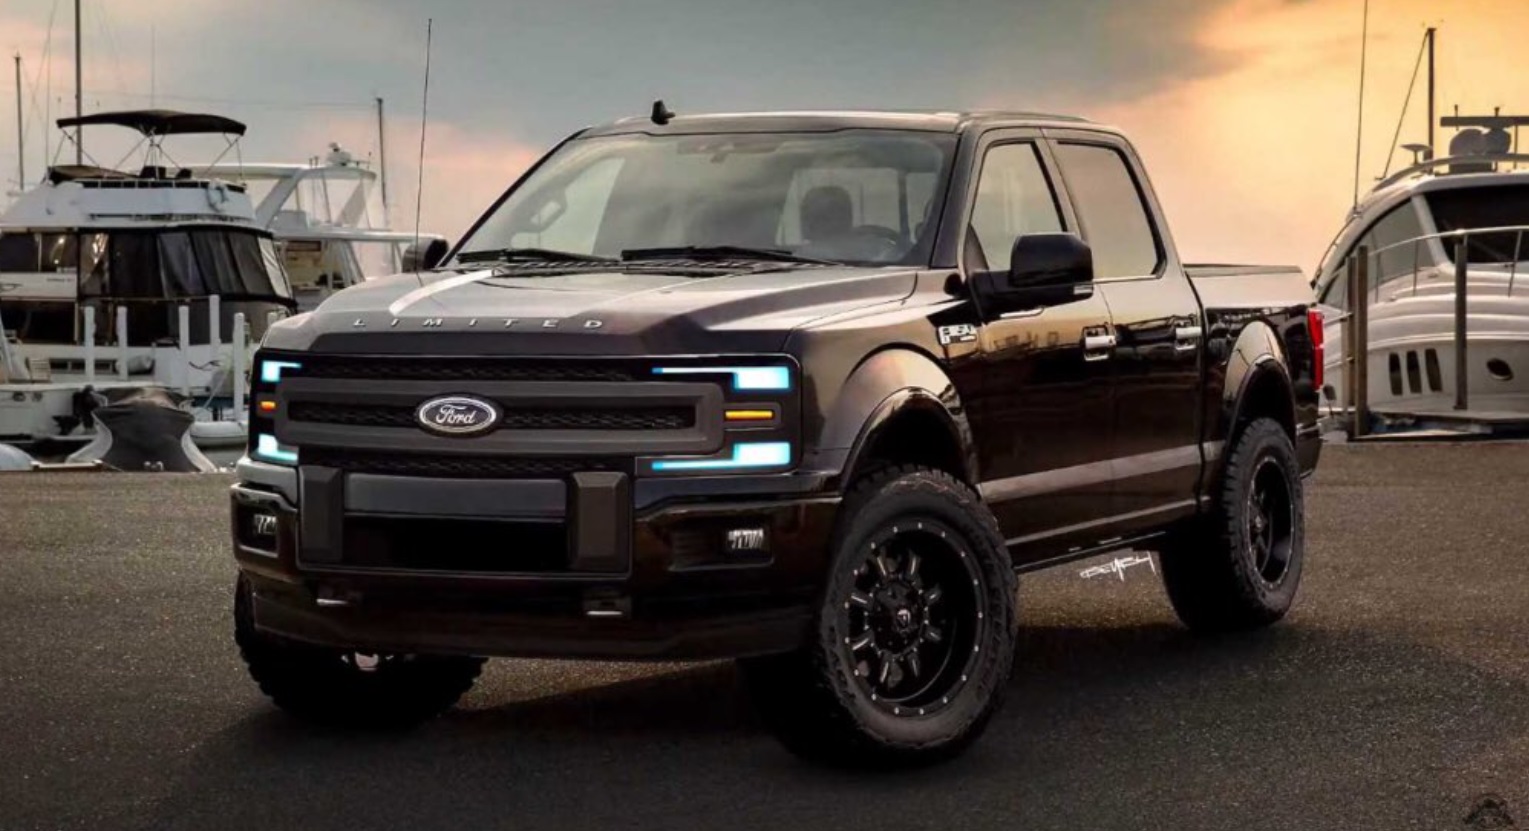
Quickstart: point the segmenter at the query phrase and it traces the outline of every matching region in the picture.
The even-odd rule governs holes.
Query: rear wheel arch
[[[1296,425],[1294,401],[1294,388],[1287,371],[1283,364],[1271,356],[1259,362],[1245,379],[1235,405],[1228,438],[1237,435],[1246,425],[1259,418],[1269,418],[1277,422],[1294,441],[1296,433]]]
[[[1229,442],[1247,424],[1258,417],[1269,417],[1282,425],[1293,440],[1296,434],[1296,419],[1294,389],[1283,345],[1272,327],[1264,323],[1256,323],[1245,328],[1240,334],[1227,360],[1224,385],[1222,390],[1221,423],[1214,437]]]

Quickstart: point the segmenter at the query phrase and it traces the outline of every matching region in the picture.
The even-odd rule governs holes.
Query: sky
[[[375,97],[385,99],[388,191],[395,227],[414,226],[427,19],[434,19],[421,214],[422,227],[454,238],[548,147],[583,126],[646,112],[656,97],[678,112],[843,108],[1036,109],[1080,115],[1126,129],[1142,153],[1182,254],[1190,261],[1277,263],[1312,269],[1353,203],[1364,0],[669,0],[88,0],[83,0],[84,111],[154,106],[228,114],[250,125],[240,149],[244,161],[300,161],[324,153],[333,140],[363,159],[379,154]],[[1391,147],[1425,139],[1423,79],[1419,77],[1398,142],[1393,143],[1425,26],[1439,26],[1438,93],[1439,111],[1529,113],[1528,0],[1370,0],[1359,183],[1366,190],[1386,167]],[[73,160],[47,121],[73,111],[73,14],[70,0],[0,0],[0,51],[22,55],[27,177],[35,182],[47,159]],[[0,193],[16,188],[15,103],[8,60],[0,86]],[[115,164],[133,143],[99,128],[86,134],[87,148],[98,162]],[[170,148],[178,160],[209,159],[223,148],[217,137],[188,137]]]

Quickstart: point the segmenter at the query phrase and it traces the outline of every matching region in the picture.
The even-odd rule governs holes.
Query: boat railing
[[[1525,246],[1529,225],[1463,229],[1424,235],[1375,249],[1362,245],[1356,247],[1345,261],[1344,281],[1350,309],[1338,319],[1343,327],[1343,357],[1345,392],[1352,411],[1348,429],[1351,438],[1362,438],[1368,430],[1371,413],[1368,404],[1368,325],[1370,306],[1379,299],[1379,286],[1407,277],[1405,273],[1386,273],[1385,254],[1411,250],[1413,263],[1410,275],[1415,294],[1420,272],[1426,269],[1438,271],[1445,266],[1432,247],[1453,241],[1453,281],[1454,411],[1469,410],[1468,357],[1468,310],[1472,239],[1485,235],[1513,235],[1512,256],[1508,257],[1507,296],[1512,297],[1520,264],[1529,252]]]
[[[1506,293],[1511,297],[1516,287],[1516,279],[1523,263],[1529,259],[1529,224],[1465,229],[1422,235],[1388,245],[1375,248],[1366,247],[1372,279],[1369,284],[1372,302],[1379,300],[1381,286],[1403,279],[1410,279],[1413,292],[1417,290],[1421,273],[1439,270],[1449,255],[1449,248],[1443,244],[1452,241],[1456,251],[1472,251],[1472,239],[1488,235],[1513,235],[1512,253],[1499,263],[1508,266]],[[1350,260],[1359,255],[1361,248],[1356,247],[1350,255]],[[1398,261],[1404,264],[1400,269],[1395,266]],[[1476,262],[1470,264],[1480,266],[1488,263]]]
[[[211,363],[195,366],[199,369],[219,369],[225,364],[220,352],[228,346],[234,412],[241,412],[244,405],[245,381],[250,343],[248,319],[243,311],[232,315],[232,334],[225,345],[222,336],[221,296],[211,295],[204,298],[113,298],[110,303],[101,306],[89,304],[81,305],[81,335],[79,349],[84,371],[83,385],[92,386],[98,383],[97,360],[102,357],[114,361],[116,381],[129,381],[132,349],[129,345],[129,309],[136,305],[174,305],[177,315],[177,335],[175,346],[179,358],[174,382],[183,396],[191,397],[192,342],[191,337],[193,309],[190,300],[206,301],[207,305],[207,347],[211,352]],[[97,344],[97,314],[103,308],[111,309],[114,317],[115,344]],[[267,312],[266,329],[283,316],[279,310]],[[16,373],[18,364],[5,346],[6,352],[4,356],[11,372]],[[12,373],[11,381],[21,380]]]

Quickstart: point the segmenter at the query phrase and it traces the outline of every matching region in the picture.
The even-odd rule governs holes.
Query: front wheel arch
[[[975,454],[969,441],[962,442],[963,426],[932,393],[921,389],[904,389],[891,394],[872,412],[850,452],[844,467],[844,480],[847,485],[880,463],[918,465],[945,471],[964,483],[973,484],[976,480]]]

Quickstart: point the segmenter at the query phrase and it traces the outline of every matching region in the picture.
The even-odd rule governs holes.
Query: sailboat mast
[[[18,158],[18,190],[24,190],[27,182],[25,174],[25,161],[22,96],[23,95],[22,82],[21,56],[19,52],[14,56],[15,70],[16,101],[17,150]]]
[[[1437,28],[1429,27],[1426,32],[1428,43],[1428,80],[1427,139],[1427,144],[1430,149],[1430,156],[1434,157],[1438,155],[1435,146],[1435,45]]]
[[[81,52],[82,42],[81,0],[75,0],[74,7],[75,99],[75,115],[77,119],[82,117],[82,56]],[[75,138],[77,165],[84,165],[84,155],[82,141],[82,127],[76,126]]]

